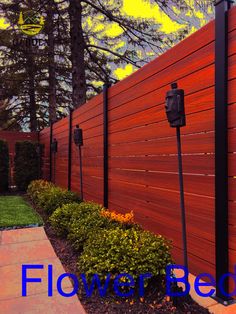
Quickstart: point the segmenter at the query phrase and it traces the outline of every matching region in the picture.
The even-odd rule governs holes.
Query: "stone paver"
[[[47,240],[40,240],[38,241],[21,242],[15,243],[5,244],[1,244],[0,249],[0,266],[12,265],[13,264],[32,262],[36,260],[41,260],[49,258],[55,258],[56,255],[49,241]]]
[[[191,287],[190,294],[193,299],[199,304],[204,307],[208,309],[210,313],[215,314],[235,314],[236,312],[236,304],[228,305],[230,306],[225,306],[219,303],[214,299],[210,297],[200,297],[196,292],[194,289],[194,282],[196,277],[194,275],[190,274],[188,279]],[[214,287],[208,286],[204,287],[202,285],[200,289],[202,293],[208,293],[211,289],[215,289]],[[180,278],[184,275],[182,270],[175,270],[175,275]],[[184,289],[185,291],[185,288],[183,284],[179,283],[178,285]],[[203,282],[202,280],[199,282]]]
[[[225,306],[221,304],[218,303],[214,305],[209,307],[208,310],[211,312],[209,313],[216,314],[235,314],[236,312],[236,304],[231,305],[227,306]]]
[[[9,244],[21,242],[25,242],[43,240],[47,240],[47,236],[43,228],[41,227],[37,227],[35,228],[17,229],[13,231],[7,231],[3,232],[2,237],[2,244]]]
[[[58,277],[65,272],[61,263],[57,257],[46,235],[43,226],[36,228],[32,228],[4,231],[0,232],[0,280],[1,284],[0,293],[0,313],[9,314],[24,314],[43,313],[48,314],[71,313],[86,314],[80,302],[76,296],[66,298],[60,295],[56,289]],[[27,297],[22,297],[22,264],[39,265],[43,265],[44,269],[27,269],[27,278],[41,278],[41,282],[27,283]],[[53,297],[48,297],[48,265],[52,265],[53,269]],[[74,289],[70,281],[67,276],[62,282],[62,290],[69,293]]]
[[[19,298],[11,299],[0,301],[0,309],[1,313],[8,314],[67,314],[86,314],[82,306],[76,297],[69,298],[65,298],[59,295],[58,294],[51,298],[49,298],[44,294],[33,295],[25,298]],[[71,291],[65,290],[66,293]]]
[[[48,289],[47,285],[48,279],[48,266],[49,264],[53,265],[53,276],[54,290],[56,287],[56,282],[58,277],[65,272],[59,260],[55,258],[56,259],[35,261],[32,264],[36,265],[43,264],[44,269],[27,270],[27,278],[41,278],[42,282],[40,283],[27,283],[27,295],[30,295],[45,292],[47,293]],[[0,274],[1,282],[4,282],[4,289],[0,289],[0,300],[16,297],[20,297],[22,293],[22,264],[17,264],[15,265],[8,265],[0,268]],[[62,288],[71,288],[71,283],[67,276],[62,282]],[[23,263],[26,265],[29,263]]]

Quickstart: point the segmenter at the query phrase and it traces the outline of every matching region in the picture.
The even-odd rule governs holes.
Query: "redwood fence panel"
[[[108,167],[108,207],[122,212],[133,210],[137,221],[145,228],[173,240],[174,247],[173,254],[176,261],[183,264],[182,255],[181,225],[177,160],[177,148],[175,130],[170,128],[166,119],[164,107],[166,93],[172,82],[178,82],[179,88],[185,89],[186,118],[187,126],[181,129],[182,135],[183,164],[187,219],[187,236],[190,271],[195,274],[206,271],[215,277],[215,89],[215,21],[213,21],[165,53],[124,80],[109,88],[108,95]],[[83,129],[84,143],[82,150],[85,199],[103,203],[103,162],[104,128],[103,95],[100,94],[72,112],[72,132],[77,124]],[[229,73],[228,80],[229,174],[229,249],[230,271],[233,271],[236,253],[236,107],[236,7],[229,10],[229,47],[228,51]],[[53,138],[58,139],[58,152],[56,156],[56,174],[55,183],[63,187],[68,187],[68,164],[69,118],[67,117],[53,124]],[[72,140],[71,165],[71,189],[79,192],[80,184],[78,150]],[[40,142],[45,145],[46,160],[49,161],[50,139],[50,127],[40,132]],[[49,163],[44,162],[44,176],[48,179]]]

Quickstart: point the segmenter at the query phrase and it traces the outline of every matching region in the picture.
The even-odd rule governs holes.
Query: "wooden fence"
[[[166,92],[170,89],[170,83],[178,82],[179,88],[185,89],[186,116],[187,126],[181,129],[182,135],[183,163],[187,218],[187,235],[190,271],[195,274],[202,272],[208,272],[215,276],[215,230],[214,177],[215,173],[214,164],[214,143],[215,69],[215,22],[213,21],[165,53],[124,80],[109,88],[108,97],[109,183],[109,191],[108,208],[123,212],[134,210],[136,219],[143,227],[156,233],[160,233],[173,240],[174,246],[173,254],[177,262],[182,263],[181,217],[180,213],[177,156],[177,148],[175,130],[170,128],[166,120],[164,105]],[[72,115],[72,130],[78,123],[83,130],[84,144],[82,149],[85,199],[103,203],[103,95],[98,95],[84,105],[74,111]],[[228,105],[229,119],[229,232],[230,269],[232,272],[236,251],[236,169],[236,18],[236,8],[229,10],[229,101]],[[53,124],[53,136],[58,142],[58,152],[55,159],[55,183],[67,189],[68,183],[68,162],[69,118],[67,117]],[[71,189],[79,192],[79,164],[77,147],[72,143],[72,174]],[[40,134],[40,142],[45,144],[44,176],[49,179],[50,128],[46,128]]]

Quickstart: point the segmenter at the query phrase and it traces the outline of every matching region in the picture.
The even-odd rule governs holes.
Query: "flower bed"
[[[95,291],[89,300],[80,289],[79,296],[88,313],[157,313],[157,309],[161,313],[186,313],[186,309],[196,309],[190,313],[208,313],[208,311],[200,307],[190,299],[182,299],[177,309],[171,300],[165,296],[165,267],[172,262],[170,251],[171,243],[163,237],[144,230],[138,225],[134,223],[134,217],[133,213],[120,214],[104,208],[100,205],[92,202],[82,202],[78,199],[70,204],[66,198],[66,205],[61,201],[59,207],[55,209],[55,203],[50,200],[54,199],[56,186],[44,181],[35,181],[28,187],[28,194],[33,202],[42,207],[41,199],[43,194],[47,196],[47,205],[40,210],[46,221],[45,226],[49,236],[53,239],[56,251],[64,264],[66,271],[76,273],[82,286],[80,274],[84,273],[87,278],[92,278],[94,274],[98,274],[103,284],[108,273],[113,278],[122,273],[130,274],[136,280],[141,274],[150,273],[154,276],[150,279],[145,281],[145,298],[140,298],[136,290],[133,296],[119,298],[112,293],[112,287],[109,287],[109,292],[106,297],[100,298],[99,291]],[[120,277],[121,283],[127,283],[127,277]],[[127,290],[124,285],[121,289],[125,297]],[[67,191],[61,190],[62,195]],[[53,204],[52,209],[48,204]]]

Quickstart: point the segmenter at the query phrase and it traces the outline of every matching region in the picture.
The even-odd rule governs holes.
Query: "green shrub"
[[[114,228],[118,226],[125,229],[133,227],[140,228],[139,226],[133,224],[123,223],[113,220],[103,216],[104,209],[101,205],[91,202],[83,202],[79,204],[73,203],[68,204],[56,209],[51,216],[49,220],[54,229],[58,235],[63,236],[68,238],[74,248],[79,251],[82,250],[83,246],[91,233],[96,233],[99,229],[108,228],[106,229]]]
[[[40,147],[38,143],[34,143],[27,141],[21,142],[16,142],[15,149],[15,157],[14,161],[15,163],[14,172],[14,176],[15,182],[19,190],[25,191],[32,180],[39,179],[41,175],[42,156],[38,152],[38,148],[41,147],[40,151],[42,151],[42,144]]]
[[[68,203],[70,204],[66,204],[61,207],[57,208],[52,214],[49,219],[50,222],[52,226],[58,235],[66,237],[69,231],[70,222],[72,214],[76,211],[80,211],[81,207],[80,205],[84,203],[77,204],[79,203]]]
[[[103,209],[101,205],[95,203],[89,202],[87,203],[81,203],[79,208],[72,214],[68,228],[68,240],[71,242],[74,249],[79,251],[82,250],[86,240],[88,239],[91,233],[96,234],[97,231],[102,228],[111,228],[120,224],[110,220],[100,215],[100,213]]]
[[[84,247],[83,252],[79,258],[78,263],[79,270],[85,273],[89,277],[96,273],[103,278],[109,273],[115,277],[117,274],[126,273],[133,275],[136,280],[140,274],[150,273],[154,276],[161,276],[165,274],[166,265],[172,262],[170,251],[170,243],[166,239],[159,235],[155,235],[147,231],[140,230],[132,228],[126,230],[118,227],[114,229],[104,229],[90,235]]]
[[[2,140],[0,140],[0,192],[3,192],[8,190],[8,186],[9,182],[8,183],[9,169],[9,155],[8,146],[6,142]]]
[[[95,230],[97,228],[106,226],[110,223],[109,220],[99,215],[103,208],[101,205],[91,202],[83,202],[79,204],[72,203],[65,205],[60,208],[56,209],[49,219],[54,229],[56,230],[57,234],[65,237],[68,236],[68,238],[72,243],[73,247],[77,250],[81,250],[85,241],[88,237],[90,232]]]
[[[29,185],[27,191],[28,196],[36,203],[38,202],[38,199],[39,195],[45,191],[53,186],[54,186],[54,184],[50,182],[43,180],[33,180]]]
[[[42,193],[38,194],[37,199],[37,204],[45,210],[49,215],[53,213],[57,208],[62,206],[65,204],[76,202],[81,202],[81,201],[77,193],[65,190],[59,187],[53,186],[52,186],[47,189],[43,190]]]

